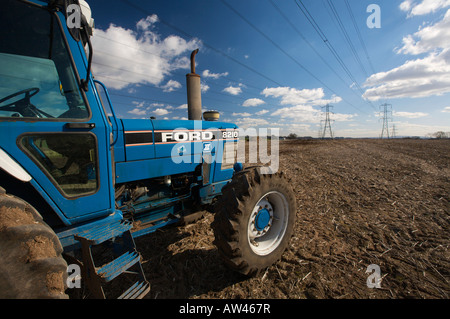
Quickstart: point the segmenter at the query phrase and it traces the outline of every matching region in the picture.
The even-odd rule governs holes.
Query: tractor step
[[[97,274],[106,282],[108,282],[112,280],[131,267],[135,264],[140,261],[140,255],[134,251],[130,251],[125,253],[121,256],[97,270]]]
[[[150,285],[147,281],[143,282],[138,281],[120,296],[119,295],[118,299],[142,299],[150,290]]]
[[[124,299],[135,299],[142,298],[150,291],[150,285],[146,279],[142,268],[141,257],[136,249],[133,237],[131,233],[132,223],[125,221],[121,221],[93,228],[88,231],[82,232],[74,236],[81,244],[81,249],[83,266],[83,275],[86,279],[86,284],[88,289],[94,298],[104,299],[105,295],[102,285],[107,282],[111,281],[120,275],[124,273],[135,278],[133,281],[138,280],[135,284],[123,293],[119,298]],[[92,246],[100,245],[113,238],[115,239],[105,247],[111,247],[111,252],[118,257],[100,267],[96,267],[94,260],[96,251]]]
[[[117,237],[121,235],[132,228],[132,222],[121,222],[119,223],[114,223],[106,225],[98,226],[93,228],[88,231],[80,233],[75,235],[75,239],[79,240],[79,241],[83,240],[87,241],[90,245],[98,245],[112,238]]]

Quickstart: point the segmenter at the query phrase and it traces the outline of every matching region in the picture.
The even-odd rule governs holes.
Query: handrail
[[[114,134],[114,138],[113,143],[109,146],[114,146],[116,143],[118,139],[118,135],[119,127],[115,113],[110,98],[108,91],[105,85],[101,82],[97,80],[94,80],[94,83],[101,85],[104,91],[109,104],[112,115],[113,118],[116,126],[116,134]],[[114,126],[113,128],[113,133],[114,131]]]

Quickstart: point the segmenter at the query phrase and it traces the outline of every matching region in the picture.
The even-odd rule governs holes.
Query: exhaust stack
[[[186,77],[187,86],[188,118],[190,120],[202,120],[202,115],[201,92],[201,88],[200,75],[195,73],[195,55],[198,53],[199,49],[195,49],[191,54],[191,73],[187,74]]]

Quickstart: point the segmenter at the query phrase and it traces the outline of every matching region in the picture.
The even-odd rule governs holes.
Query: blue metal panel
[[[212,199],[221,194],[221,192],[222,188],[231,180],[224,180],[224,181],[213,183],[204,187],[200,188],[199,192],[199,196],[201,199],[202,204],[208,204],[212,202]]]
[[[171,161],[170,158],[165,158],[144,160],[129,162],[124,162],[116,163],[116,183],[122,183],[146,179],[177,174],[192,172],[194,171],[200,160],[201,155],[197,155],[193,161],[190,155],[179,157],[183,162],[178,164]]]

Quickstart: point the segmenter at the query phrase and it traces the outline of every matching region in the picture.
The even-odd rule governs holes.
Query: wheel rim
[[[283,239],[287,228],[289,213],[289,207],[287,199],[282,193],[276,191],[272,191],[267,193],[258,200],[251,213],[248,225],[248,241],[253,252],[262,256],[270,254],[272,252],[279,246]]]

